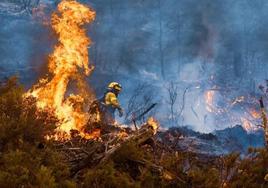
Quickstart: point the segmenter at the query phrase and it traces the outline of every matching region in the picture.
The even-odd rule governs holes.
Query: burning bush
[[[82,27],[86,24],[93,22],[95,18],[95,11],[89,7],[74,0],[63,0],[58,4],[57,9],[51,16],[51,26],[58,38],[58,42],[55,46],[54,51],[49,56],[48,67],[50,76],[40,79],[38,83],[30,90],[25,95],[25,97],[32,96],[37,100],[36,104],[39,109],[49,108],[53,108],[54,114],[60,121],[57,125],[57,132],[55,137],[61,139],[70,139],[71,130],[77,130],[82,137],[91,137],[84,131],[89,118],[87,113],[83,109],[85,108],[84,104],[93,99],[94,95],[88,87],[85,80],[85,76],[89,76],[95,67],[89,63],[88,47],[92,44],[90,39],[86,34],[86,30]],[[72,83],[75,83],[78,93],[76,94],[68,89]],[[66,93],[71,92],[70,96]]]

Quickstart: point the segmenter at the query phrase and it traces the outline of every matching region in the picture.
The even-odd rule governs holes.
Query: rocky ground
[[[233,152],[240,152],[242,155],[247,153],[249,147],[259,148],[264,146],[264,134],[261,129],[254,132],[247,132],[239,125],[234,126],[234,127],[221,130],[214,131],[213,133],[205,134],[194,131],[186,127],[171,128],[166,131],[158,133],[158,139],[171,147],[176,150],[183,151],[188,151],[210,155],[218,155],[227,154]]]

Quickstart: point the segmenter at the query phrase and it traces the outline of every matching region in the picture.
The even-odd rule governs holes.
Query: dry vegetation
[[[116,151],[109,153],[106,147],[99,147],[100,150],[93,150],[95,154],[98,153],[103,154],[102,149],[105,154],[110,153],[108,157],[93,164],[89,162],[73,174],[71,162],[66,159],[66,153],[59,149],[59,144],[65,145],[68,143],[62,143],[45,140],[44,135],[52,134],[55,128],[56,118],[50,114],[36,111],[34,99],[22,100],[22,95],[24,91],[22,86],[18,84],[16,78],[13,77],[1,84],[0,89],[0,164],[0,187],[94,187],[98,188],[105,187],[147,187],[198,187],[202,188],[219,187],[268,187],[268,152],[264,149],[249,149],[248,155],[242,159],[239,154],[234,153],[226,156],[213,157],[190,153],[170,150],[169,147],[157,141],[151,142],[144,141],[139,143],[132,139],[122,142]],[[86,152],[92,150],[92,147],[98,145],[102,141],[84,141],[81,139],[78,141],[73,140],[69,141],[77,144],[76,147],[83,148]]]

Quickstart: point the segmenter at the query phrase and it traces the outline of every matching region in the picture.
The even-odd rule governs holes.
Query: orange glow
[[[121,131],[116,135],[121,139],[123,139],[128,137],[129,136],[128,133],[127,133],[123,130]]]
[[[48,66],[51,77],[40,79],[38,84],[34,86],[31,90],[27,92],[25,96],[34,96],[37,100],[37,105],[39,109],[53,109],[57,118],[61,121],[57,126],[57,132],[56,139],[66,139],[70,138],[70,130],[78,130],[81,136],[85,138],[94,138],[98,134],[97,130],[92,137],[92,134],[88,135],[83,131],[88,120],[88,115],[83,110],[83,104],[88,97],[94,97],[92,93],[88,94],[85,83],[84,76],[89,76],[95,67],[89,65],[88,49],[91,44],[91,40],[86,35],[86,30],[81,26],[93,22],[95,18],[95,13],[92,9],[73,0],[64,0],[58,4],[58,10],[53,13],[51,20],[52,27],[58,37],[58,43],[54,48],[53,53],[49,55],[49,59]],[[80,94],[71,94],[67,95],[68,87],[71,81],[75,81],[76,84]]]
[[[211,112],[211,114],[214,110],[213,109],[213,105],[215,93],[215,91],[211,90],[210,90],[206,92],[205,95],[206,107],[207,111]]]
[[[99,139],[101,134],[101,130],[99,129],[94,129],[91,134],[86,133],[88,134],[80,134],[86,139],[95,139],[93,140]]]
[[[245,130],[249,132],[250,131],[254,130],[255,128],[255,127],[249,120],[245,118],[241,118],[242,125]]]
[[[255,119],[257,119],[261,118],[261,113],[256,111],[257,110],[252,109],[254,110],[250,110],[250,112],[251,116]]]
[[[151,117],[147,120],[147,124],[151,127],[152,127],[153,131],[154,129],[154,134],[156,134],[159,128],[159,123],[156,121],[158,120],[156,120],[152,117]]]

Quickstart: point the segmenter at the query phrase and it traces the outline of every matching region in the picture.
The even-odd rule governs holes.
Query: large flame
[[[53,30],[55,30],[58,37],[58,43],[55,47],[53,52],[49,57],[48,67],[52,77],[50,78],[41,79],[38,84],[33,87],[25,96],[34,96],[37,100],[37,105],[40,109],[49,108],[53,109],[60,122],[57,129],[57,136],[68,138],[71,130],[78,130],[83,137],[91,137],[84,133],[84,127],[86,124],[88,119],[87,115],[83,110],[83,104],[90,93],[86,92],[86,86],[84,76],[89,76],[92,71],[93,71],[94,67],[89,65],[88,49],[91,44],[91,40],[86,35],[86,30],[82,26],[87,23],[91,23],[95,18],[95,13],[92,9],[73,0],[63,0],[58,6],[58,10],[52,14],[51,22]],[[70,81],[75,82],[79,91],[79,95],[71,94],[67,96],[68,88]]]

